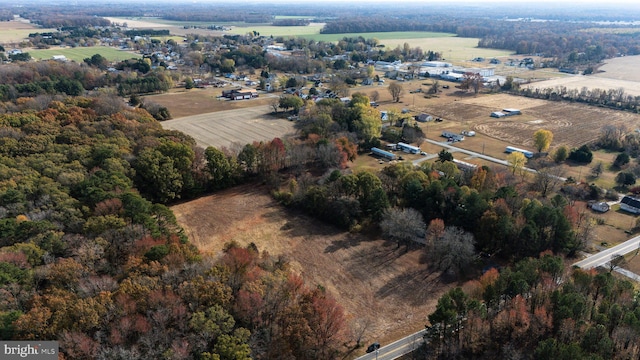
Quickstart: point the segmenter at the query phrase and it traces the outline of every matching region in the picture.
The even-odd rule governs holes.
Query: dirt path
[[[301,273],[310,286],[321,285],[331,292],[344,307],[348,314],[350,324],[369,323],[364,341],[378,341],[386,343],[423,328],[427,317],[434,309],[438,298],[448,286],[441,283],[438,274],[433,274],[421,260],[424,252],[420,249],[406,253],[381,239],[371,239],[362,235],[343,232],[302,215],[294,213],[280,206],[267,194],[264,188],[248,185],[235,188],[172,207],[180,224],[184,227],[189,237],[201,250],[214,256],[218,255],[226,242],[235,241],[243,245],[254,242],[261,251],[268,251],[272,256],[284,255],[291,263],[294,271]]]

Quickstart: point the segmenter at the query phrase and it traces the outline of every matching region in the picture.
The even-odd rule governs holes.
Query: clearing
[[[260,251],[267,251],[274,256],[284,255],[290,262],[293,270],[303,275],[309,286],[321,285],[329,291],[345,309],[350,323],[369,323],[362,342],[379,341],[383,344],[424,328],[426,316],[434,310],[437,300],[449,286],[441,284],[439,274],[431,272],[422,261],[422,249],[407,252],[379,238],[371,239],[363,235],[344,232],[320,222],[287,210],[272,199],[264,188],[253,185],[246,185],[171,207],[180,224],[185,230],[190,240],[205,253],[219,255],[225,243],[235,241],[244,246],[252,242],[256,244]]]
[[[205,148],[209,146],[219,147],[226,147],[243,146],[254,141],[271,140],[276,137],[285,137],[294,133],[293,122],[269,115],[270,107],[263,105],[262,106],[246,107],[241,109],[221,111],[190,116],[162,122],[164,128],[177,130],[185,133],[193,137],[199,145]],[[251,100],[239,100],[238,102],[251,102]],[[219,101],[233,102],[225,99]]]

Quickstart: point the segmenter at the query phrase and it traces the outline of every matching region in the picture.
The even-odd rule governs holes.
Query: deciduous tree
[[[410,244],[414,242],[424,242],[426,226],[421,213],[411,208],[400,208],[394,207],[386,210],[383,214],[383,219],[380,223],[380,228],[382,229],[384,236],[390,240],[397,242],[398,249],[403,244],[408,249]]]
[[[540,152],[545,151],[549,148],[551,143],[553,139],[553,134],[550,130],[540,129],[534,133],[533,138],[536,149]]]
[[[403,89],[402,85],[397,82],[393,82],[388,86],[388,90],[394,102],[399,102],[401,97],[403,93]]]
[[[511,154],[507,155],[507,161],[512,172],[513,175],[517,172],[521,172],[526,162],[526,157],[520,152],[512,152]]]

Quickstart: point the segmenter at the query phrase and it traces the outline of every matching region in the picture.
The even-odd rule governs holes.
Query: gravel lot
[[[162,126],[167,129],[179,130],[193,137],[199,145],[206,147],[210,146],[219,147],[229,147],[234,143],[242,145],[255,141],[270,140],[276,137],[282,137],[295,132],[292,122],[282,119],[273,118],[269,114],[271,110],[270,106],[263,105],[234,110],[227,110],[190,116],[162,122]]]

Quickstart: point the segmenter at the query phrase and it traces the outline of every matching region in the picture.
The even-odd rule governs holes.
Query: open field
[[[580,90],[584,87],[591,89],[599,88],[605,90],[623,88],[626,94],[636,96],[640,96],[640,75],[636,70],[638,62],[640,62],[640,56],[626,56],[606,60],[605,64],[599,67],[598,72],[589,76],[576,75],[523,85],[525,87],[542,89],[563,86],[572,89],[576,89]]]
[[[393,32],[382,32],[360,33],[321,34],[319,32],[314,35],[303,35],[298,37],[312,39],[316,41],[335,42],[345,38],[364,37],[362,38],[369,39],[374,38],[380,40],[380,43],[387,45],[388,40],[389,41],[393,42],[399,39],[408,39],[412,40],[417,39],[444,38],[455,37],[455,34],[431,32],[411,31],[407,31],[403,32],[399,31]],[[414,47],[415,47],[410,41],[409,43]],[[400,46],[405,43],[403,41]]]
[[[565,87],[569,89],[574,89],[581,90],[582,88],[607,90],[612,89],[624,88],[625,94],[637,96],[640,96],[640,83],[635,81],[629,80],[614,79],[594,76],[588,76],[576,75],[573,76],[549,80],[522,85],[522,87],[536,89],[534,88],[544,89],[548,88]]]
[[[176,119],[182,117],[227,110],[242,109],[248,107],[253,107],[263,105],[268,105],[273,96],[280,96],[278,95],[262,95],[258,98],[249,100],[231,101],[218,98],[222,93],[223,88],[207,88],[203,89],[192,89],[188,90],[182,89],[173,89],[166,93],[146,96],[142,98],[151,101],[167,107],[170,111],[173,118]]]
[[[46,29],[38,27],[26,21],[17,21],[15,20],[13,21],[0,22],[0,44],[3,44],[8,51],[10,49],[5,45],[13,43],[18,43],[27,38],[30,33],[56,31],[56,29]]]
[[[411,47],[420,47],[425,52],[429,50],[442,53],[445,61],[453,62],[472,59],[476,57],[480,57],[489,58],[507,56],[513,53],[508,50],[486,49],[476,47],[479,39],[475,38],[466,38],[451,36],[444,37],[439,37],[407,38],[398,37],[394,39],[390,38],[380,41],[388,48],[393,49],[398,46],[402,47],[404,43],[409,43]]]
[[[605,64],[599,67],[598,72],[592,75],[596,77],[640,82],[640,74],[637,70],[638,63],[640,62],[640,54],[635,56],[631,56],[619,57],[606,60]]]
[[[295,132],[292,122],[285,119],[274,118],[268,114],[271,110],[269,106],[264,105],[235,110],[229,110],[190,116],[162,122],[163,128],[178,130],[190,135],[195,139],[200,146],[230,147],[236,144],[243,146],[254,141],[270,140],[276,137],[284,137]]]
[[[140,54],[132,52],[119,50],[112,47],[102,46],[94,46],[92,47],[60,48],[41,50],[28,50],[29,54],[34,58],[42,60],[43,59],[50,59],[55,55],[64,55],[67,59],[82,63],[85,58],[89,58],[96,54],[100,54],[108,60],[111,61],[120,61],[133,58],[141,58]]]
[[[441,102],[424,108],[425,112],[456,122],[460,128],[468,128],[491,137],[531,149],[533,145],[532,134],[540,128],[550,130],[555,134],[553,144],[557,146],[563,144],[573,148],[594,141],[599,135],[600,129],[605,125],[624,124],[630,128],[640,127],[640,115],[578,104],[559,102],[553,102],[503,94],[496,95],[472,96],[454,100],[455,104]],[[516,108],[522,110],[522,115],[496,119],[489,116],[492,111],[500,110],[505,107]]]
[[[439,274],[431,272],[421,260],[423,253],[421,249],[405,252],[403,247],[399,251],[395,245],[378,238],[371,239],[363,235],[339,231],[322,223],[286,210],[278,204],[260,187],[246,185],[171,207],[180,224],[185,230],[190,240],[204,252],[216,255],[220,253],[224,243],[235,241],[244,246],[253,242],[260,251],[268,251],[271,256],[283,256],[291,262],[292,269],[303,276],[309,286],[321,285],[329,291],[345,309],[348,315],[348,323],[370,323],[362,339],[366,343],[377,341],[383,344],[417,330],[424,329],[427,315],[433,311],[439,297],[449,287],[440,283]]]
[[[312,23],[307,26],[278,26],[255,24],[247,24],[240,26],[236,26],[226,33],[243,35],[249,32],[256,31],[263,36],[280,36],[289,37],[300,36],[307,37],[312,35],[315,36],[319,34],[320,30],[324,25],[323,23]]]
[[[454,88],[454,83],[439,81],[440,85],[449,85],[451,89],[442,89],[438,96],[426,99],[422,93],[410,94],[409,91],[420,88],[426,90],[433,80],[428,79],[420,81],[402,82],[404,92],[401,103],[393,103],[386,88],[378,86],[354,88],[352,92],[362,92],[369,95],[376,90],[380,96],[380,110],[393,110],[409,109],[412,115],[426,113],[445,120],[440,123],[418,123],[430,139],[439,139],[442,129],[457,132],[464,130],[473,130],[477,132],[476,137],[467,139],[456,145],[463,148],[482,152],[483,148],[485,153],[499,158],[507,157],[503,152],[506,145],[514,145],[533,150],[533,133],[540,128],[551,130],[554,134],[552,148],[563,144],[572,147],[577,147],[595,140],[599,135],[601,127],[607,124],[624,124],[630,128],[640,127],[640,115],[631,113],[572,103],[554,102],[504,94],[481,94],[475,97],[472,92],[466,93]],[[522,115],[497,119],[490,117],[490,113],[507,107],[521,109]]]

